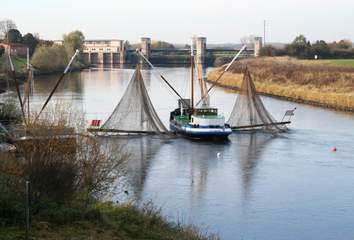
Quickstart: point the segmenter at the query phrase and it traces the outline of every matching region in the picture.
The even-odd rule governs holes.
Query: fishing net
[[[102,129],[119,131],[142,133],[167,133],[168,131],[163,124],[157,114],[154,108],[150,99],[147,91],[140,71],[140,67],[138,65],[133,76],[122,98],[117,106],[107,121],[103,124]]]
[[[244,72],[244,76],[240,90],[240,91],[228,122],[233,129],[245,130],[249,130],[262,129],[265,131],[273,133],[277,133],[285,131],[288,128],[284,125],[281,125],[275,121],[275,120],[271,115],[265,108],[261,99],[259,95],[257,94],[255,86],[250,73],[246,67]]]

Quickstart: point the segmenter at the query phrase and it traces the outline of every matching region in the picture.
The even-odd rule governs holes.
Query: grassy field
[[[354,59],[336,59],[334,60],[327,60],[330,61],[332,63],[337,64],[335,65],[347,66],[354,67]]]
[[[274,58],[262,58],[241,60],[231,68],[230,72],[226,73],[219,83],[223,87],[236,89],[241,83],[243,74],[241,73],[246,65],[251,72],[258,92],[267,95],[275,96],[294,101],[307,103],[335,109],[354,112],[354,64],[354,60],[298,60],[286,57],[278,57]],[[214,81],[219,74],[220,69],[210,73],[208,77],[209,81]]]

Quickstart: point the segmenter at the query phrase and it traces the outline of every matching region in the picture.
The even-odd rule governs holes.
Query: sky
[[[127,40],[132,43],[139,42],[141,37],[150,37],[154,40],[162,40],[174,43],[189,43],[192,36],[206,36],[208,43],[239,43],[241,38],[248,35],[256,35],[263,36],[263,21],[266,20],[266,42],[291,42],[298,34],[303,34],[311,41],[318,40],[333,41],[343,39],[354,40],[354,0],[241,0],[111,0],[0,0],[0,19],[12,19],[23,34],[29,32],[38,33],[41,38],[51,40],[62,39],[62,34],[75,30],[81,30],[87,39],[120,39]]]

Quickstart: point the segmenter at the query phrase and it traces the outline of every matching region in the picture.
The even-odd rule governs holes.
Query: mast
[[[194,107],[194,45],[193,47],[194,42],[194,38],[192,38],[191,47],[191,58],[190,56],[191,62],[191,108],[193,111]]]
[[[29,104],[30,98],[30,93],[31,89],[30,82],[32,79],[31,80],[32,75],[31,77],[32,74],[30,66],[29,47],[28,49],[27,47],[27,65],[28,77],[27,75],[28,79],[28,85],[27,102],[27,120],[29,124],[30,120],[30,102]]]

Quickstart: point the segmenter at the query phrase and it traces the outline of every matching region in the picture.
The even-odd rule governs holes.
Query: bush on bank
[[[64,70],[70,59],[74,53],[76,49],[82,51],[85,38],[81,31],[73,31],[63,36],[64,41],[62,45],[58,44],[50,44],[52,45],[43,44],[37,47],[32,57],[32,63],[39,71],[46,72],[53,72],[60,71]],[[82,57],[79,55],[73,63],[72,68],[76,69],[84,67],[85,65]]]
[[[152,204],[144,205],[141,209],[129,204],[118,205],[111,202],[103,202],[103,198],[112,190],[112,185],[125,171],[126,162],[129,156],[125,153],[123,147],[117,146],[111,149],[106,146],[100,145],[94,138],[82,135],[71,138],[48,138],[47,135],[70,134],[81,131],[82,123],[75,110],[70,113],[67,106],[61,105],[49,111],[37,122],[29,121],[27,131],[33,136],[34,140],[16,142],[17,153],[0,160],[0,239],[23,239],[25,219],[25,181],[31,181],[31,238],[36,239],[136,239],[216,239],[212,236],[206,236],[193,227],[186,227],[166,221]]]

